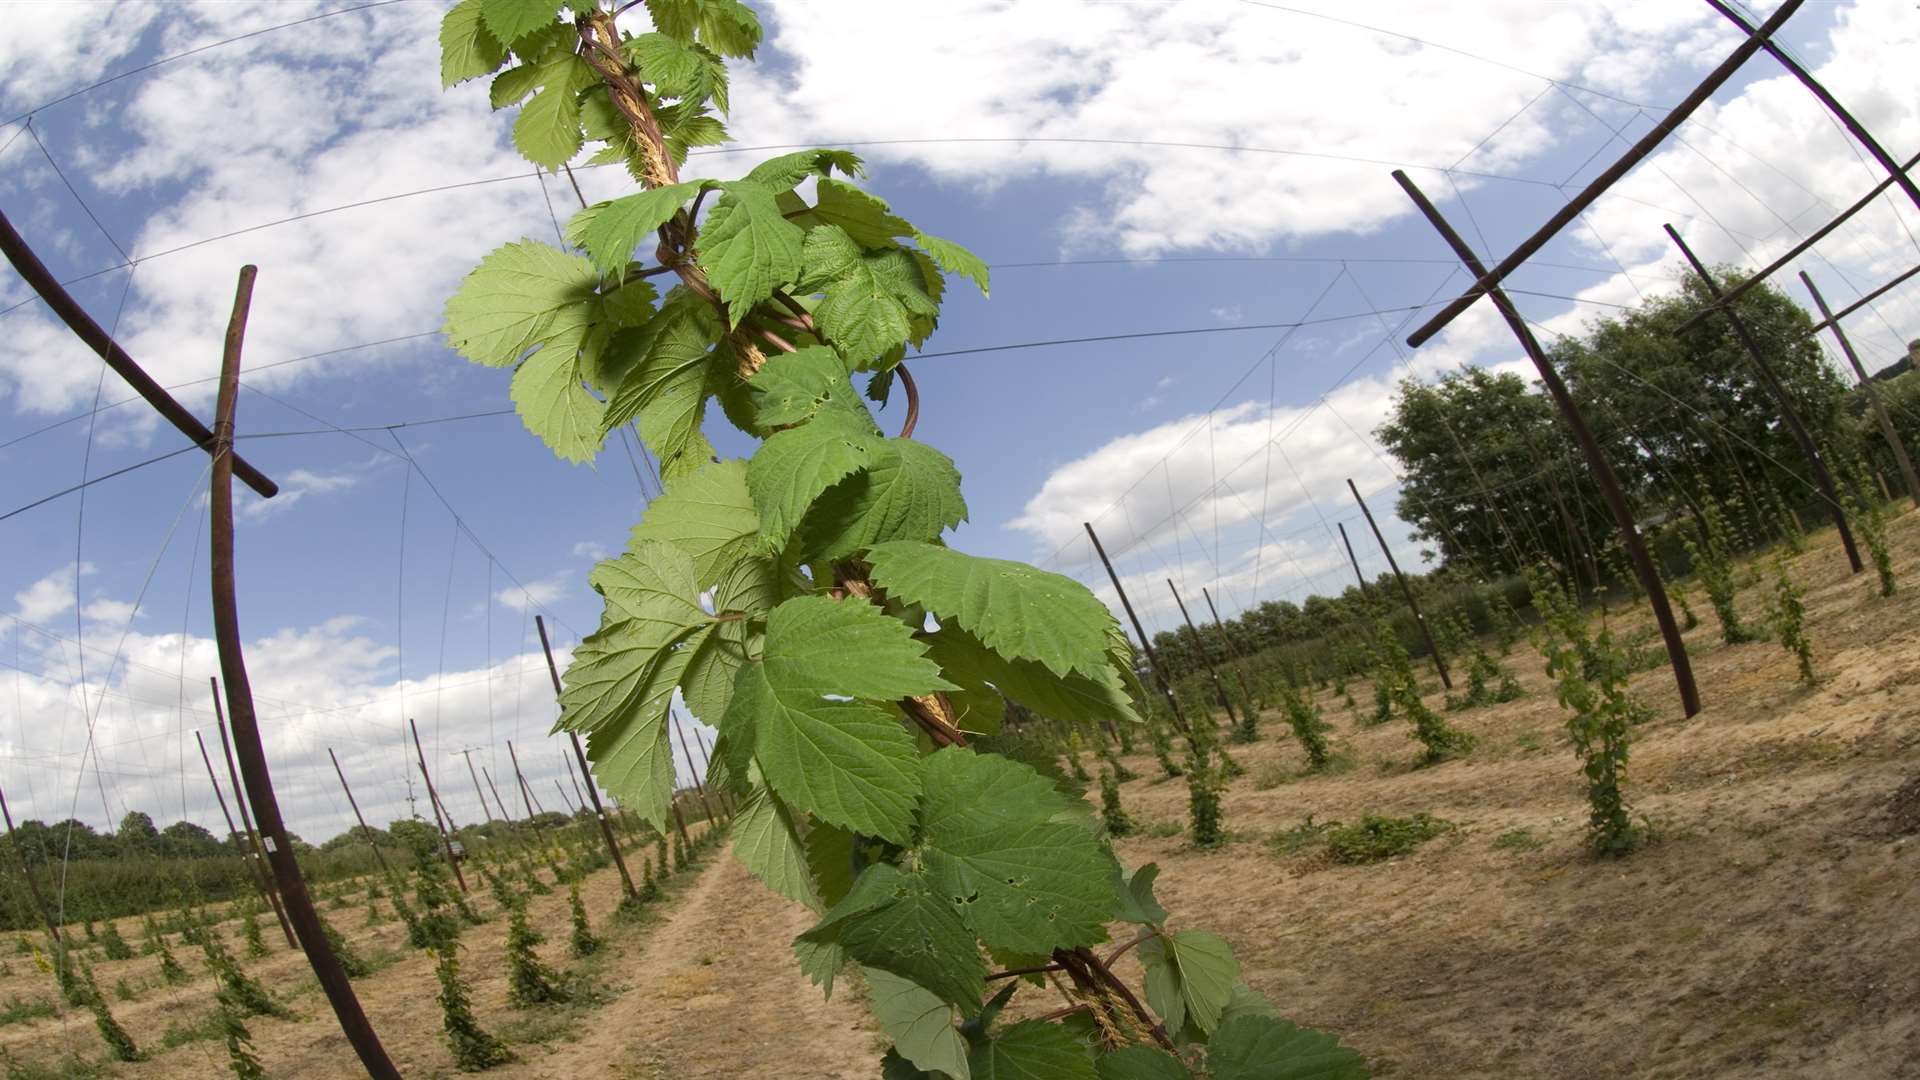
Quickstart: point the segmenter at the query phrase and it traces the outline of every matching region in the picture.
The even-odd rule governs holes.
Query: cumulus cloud
[[[562,571],[543,578],[530,581],[523,586],[511,585],[495,591],[495,599],[503,606],[515,611],[524,612],[549,608],[567,593],[569,583],[577,576],[571,571]]]

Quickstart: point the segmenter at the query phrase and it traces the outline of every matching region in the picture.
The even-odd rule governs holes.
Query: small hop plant
[[[222,1005],[216,1012],[220,1033],[226,1045],[230,1067],[236,1080],[266,1080],[267,1075],[264,1068],[254,1051],[251,1031],[246,1027],[241,1011]]]
[[[106,959],[114,961],[131,959],[134,955],[133,951],[119,931],[116,923],[108,920],[100,936],[100,946]]]
[[[573,882],[569,888],[569,900],[572,924],[572,932],[570,938],[570,949],[573,956],[582,958],[597,952],[603,943],[593,934],[583,902],[578,882]]]
[[[1306,756],[1310,773],[1325,770],[1331,761],[1331,753],[1325,734],[1326,724],[1322,721],[1319,709],[1312,701],[1310,693],[1304,692],[1290,681],[1282,682],[1280,690],[1283,710],[1292,733]]]
[[[1683,542],[1690,556],[1695,574],[1699,579],[1720,624],[1723,640],[1727,645],[1750,641],[1753,637],[1740,621],[1735,602],[1737,588],[1731,533],[1725,514],[1716,500],[1709,496],[1701,501],[1700,523],[1705,536],[1698,539],[1690,535],[1683,535]]]
[[[1866,546],[1877,577],[1879,596],[1890,597],[1897,591],[1897,583],[1893,572],[1891,552],[1888,542],[1885,511],[1880,501],[1874,497],[1872,475],[1863,462],[1857,463],[1853,471],[1851,490],[1843,493],[1842,500],[1858,539]]]
[[[324,915],[316,911],[324,936],[345,975],[350,979],[362,978],[371,973],[371,967],[343,934],[337,930]]]
[[[1804,591],[1792,578],[1786,559],[1777,557],[1773,560],[1775,593],[1773,613],[1773,622],[1780,645],[1797,660],[1799,681],[1809,687],[1817,685],[1812,646],[1806,634]]]
[[[1107,835],[1113,838],[1121,838],[1132,834],[1136,829],[1135,823],[1122,806],[1118,778],[1110,771],[1102,771],[1099,783],[1101,798],[1101,816]]]
[[[540,960],[534,948],[545,939],[529,924],[525,903],[521,902],[508,909],[508,923],[506,957],[508,973],[508,1001],[516,1007],[570,1001],[570,995],[560,986],[555,972]]]
[[[259,904],[248,904],[243,913],[241,929],[248,956],[254,958],[266,956],[269,951],[265,943],[259,919]]]
[[[439,950],[436,974],[440,987],[437,999],[443,1010],[443,1029],[457,1068],[466,1072],[482,1071],[512,1061],[512,1055],[505,1043],[482,1028],[472,1011],[470,995],[460,975],[456,943],[451,942]]]

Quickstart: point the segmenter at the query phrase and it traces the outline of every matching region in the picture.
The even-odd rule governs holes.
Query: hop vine
[[[758,16],[739,0],[646,0],[652,31],[628,35],[593,1],[561,11],[559,0],[461,0],[441,25],[443,83],[488,78],[495,108],[517,108],[513,141],[531,163],[558,172],[595,143],[587,162],[623,165],[641,190],[579,209],[563,229],[569,250],[522,238],[490,252],[447,303],[446,336],[469,361],[512,372],[509,392],[526,427],[566,461],[591,462],[613,430],[635,424],[664,481],[620,555],[596,566],[589,579],[606,603],[599,626],[575,647],[561,697],[560,726],[585,736],[597,778],[659,833],[673,820],[674,775],[666,714],[674,698],[719,732],[708,789],[737,802],[734,853],[770,887],[818,915],[794,946],[802,970],[825,989],[849,966],[861,970],[886,1037],[888,1075],[1043,1076],[1090,1080],[1114,1070],[1261,1076],[1312,1066],[1324,1077],[1365,1076],[1359,1056],[1324,1034],[1294,1029],[1242,984],[1225,941],[1196,930],[1169,931],[1148,868],[1127,872],[1069,797],[995,733],[1011,702],[1078,731],[1134,722],[1132,648],[1105,606],[1081,584],[1024,564],[963,554],[943,541],[968,515],[955,463],[912,435],[922,401],[906,360],[934,334],[951,277],[988,292],[987,265],[960,245],[920,230],[863,187],[860,158],[841,149],[807,149],[762,161],[734,180],[682,179],[687,149],[727,141],[728,59],[751,58],[761,38]],[[1069,993],[1070,1009],[1048,1019],[999,1020],[1019,980],[988,993],[989,957],[1037,958]],[[1094,950],[1114,921],[1138,925],[1145,999]],[[758,444],[746,458],[723,459],[705,435],[711,407]],[[905,421],[888,436],[872,409],[904,405]],[[684,842],[657,856],[662,875],[694,854]],[[1197,751],[1190,779],[1212,785],[1211,749]]]

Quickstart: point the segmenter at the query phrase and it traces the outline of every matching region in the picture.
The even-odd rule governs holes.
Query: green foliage
[[[1387,622],[1380,621],[1376,635],[1375,654],[1379,659],[1374,675],[1377,701],[1375,722],[1384,722],[1396,708],[1407,718],[1412,728],[1411,735],[1424,746],[1423,761],[1431,763],[1466,754],[1475,742],[1471,735],[1454,729],[1424,704],[1408,653]]]
[[[1202,742],[1196,739],[1185,767],[1188,784],[1190,833],[1195,845],[1204,849],[1216,846],[1225,838],[1220,793],[1224,786],[1224,779],[1219,770],[1210,763],[1210,749]]]
[[[157,951],[160,958],[159,971],[163,981],[169,985],[181,985],[191,981],[191,976],[174,955],[164,937],[157,937]]]
[[[1866,547],[1877,576],[1879,596],[1887,597],[1893,596],[1897,588],[1886,530],[1886,515],[1883,505],[1874,493],[1872,474],[1863,463],[1857,463],[1852,472],[1851,483],[1842,493],[1842,501],[1857,541]]]
[[[1777,556],[1773,561],[1775,594],[1772,615],[1772,622],[1780,645],[1797,660],[1799,681],[1810,687],[1817,684],[1811,643],[1806,634],[1804,591],[1792,578],[1787,560]]]
[[[106,959],[115,961],[131,959],[134,953],[121,934],[115,922],[108,920],[100,934],[100,946]]]
[[[447,17],[442,70],[448,82],[498,71],[489,96],[496,107],[520,106],[514,140],[528,160],[551,169],[593,140],[606,143],[592,161],[623,161],[647,190],[582,210],[566,230],[586,259],[524,240],[488,254],[447,305],[448,340],[472,362],[515,370],[512,394],[525,424],[566,460],[589,461],[611,427],[632,422],[661,460],[664,490],[635,529],[628,552],[592,573],[606,607],[599,627],[576,647],[563,689],[561,727],[585,734],[597,778],[663,837],[669,830],[674,773],[664,725],[674,693],[720,734],[708,785],[740,802],[734,852],[770,886],[820,913],[794,946],[804,972],[826,987],[847,962],[864,967],[890,1040],[889,1077],[935,1068],[955,1078],[1098,1078],[1096,1061],[1116,1046],[1054,1019],[998,1023],[1013,983],[985,1002],[987,957],[1061,957],[1088,978],[1120,985],[1092,951],[1118,909],[1146,909],[1098,832],[1093,814],[1031,744],[998,735],[1005,714],[1072,725],[1135,721],[1132,650],[1104,605],[1079,583],[1026,566],[949,550],[942,535],[967,517],[957,471],[945,456],[906,437],[884,438],[853,380],[884,406],[904,358],[935,330],[949,273],[987,289],[986,264],[957,245],[919,231],[878,197],[831,174],[859,175],[858,158],[826,149],[782,155],[726,182],[679,180],[685,148],[726,138],[708,109],[727,109],[726,57],[753,53],[759,22],[736,0],[649,0],[654,32],[622,40],[604,11],[588,9],[566,26],[544,0],[471,0]],[[1170,1030],[1203,1044],[1237,991],[1226,944],[1200,931],[1160,932],[1146,992]],[[745,461],[718,461],[702,430],[713,399],[729,422],[760,442]],[[1206,844],[1219,840],[1218,786],[1234,764],[1199,742],[1189,776],[1214,802]],[[663,298],[631,270],[636,250],[648,250],[683,281]],[[720,834],[710,828],[697,846],[678,836],[658,851],[659,873],[677,872]],[[444,943],[441,975],[450,1037],[466,1066],[449,993],[465,1009]],[[1105,990],[1095,1008],[1115,1033],[1140,1026]],[[510,910],[510,950],[530,956],[524,912]],[[619,56],[574,53],[580,36],[620,41]]]
[[[56,1008],[53,1002],[42,999],[23,999],[16,995],[7,997],[4,1003],[0,1003],[0,1026],[15,1024],[42,1018],[53,1017],[56,1013]]]
[[[1327,768],[1331,761],[1331,753],[1325,734],[1327,728],[1316,705],[1312,702],[1310,690],[1304,691],[1289,680],[1284,680],[1280,685],[1282,707],[1291,731],[1307,757],[1309,771],[1318,772]]]
[[[1646,716],[1645,709],[1628,695],[1630,667],[1612,639],[1611,630],[1603,625],[1598,635],[1589,636],[1586,619],[1557,581],[1543,571],[1535,573],[1534,596],[1545,617],[1539,641],[1549,675],[1556,680],[1556,697],[1568,714],[1567,727],[1587,782],[1590,808],[1588,843],[1598,855],[1623,855],[1639,843],[1623,789],[1626,777],[1632,726]]]
[[[1102,771],[1100,779],[1101,809],[1102,822],[1108,837],[1121,838],[1132,834],[1137,827],[1122,805],[1120,795],[1119,782],[1111,770]]]
[[[1423,844],[1453,827],[1451,823],[1423,812],[1402,818],[1368,814],[1354,824],[1331,827],[1326,834],[1327,853],[1336,862],[1347,864],[1366,864],[1408,854]]]
[[[577,958],[583,958],[598,951],[603,943],[592,931],[582,899],[578,881],[569,886],[569,899],[572,929],[569,941],[571,954]]]
[[[132,1038],[116,1020],[98,987],[91,966],[81,960],[79,973],[75,981],[79,999],[76,1003],[88,1009],[94,1019],[97,1030],[106,1046],[109,1059],[121,1062],[139,1061],[140,1054]]]
[[[1732,550],[1733,542],[1725,514],[1717,500],[1708,495],[1701,500],[1700,522],[1705,535],[1697,540],[1691,534],[1683,534],[1683,542],[1691,558],[1694,572],[1707,594],[1720,625],[1723,639],[1728,645],[1752,640],[1752,635],[1740,621],[1735,605],[1736,581]]]
[[[503,1042],[481,1028],[472,1012],[469,993],[460,976],[456,944],[449,944],[438,952],[436,974],[440,987],[437,998],[443,1012],[443,1030],[457,1067],[464,1072],[482,1071],[510,1061],[512,1054]]]
[[[559,983],[556,973],[540,960],[534,948],[545,939],[529,925],[525,903],[517,903],[507,908],[508,922],[506,954],[509,1003],[517,1007],[569,1001],[571,996]]]
[[[345,936],[336,929],[324,915],[316,912],[316,916],[320,922],[324,937],[346,976],[350,979],[361,978],[371,973],[371,967]]]
[[[220,1033],[227,1047],[229,1063],[236,1080],[266,1080],[267,1075],[260,1061],[253,1051],[252,1036],[240,1012],[232,1008],[222,1007],[217,1012],[221,1029]]]
[[[244,908],[241,926],[242,937],[247,947],[247,953],[249,957],[257,958],[267,955],[268,951],[264,941],[258,916],[260,906],[256,903],[250,903]]]
[[[284,1005],[275,1000],[262,984],[244,972],[216,934],[204,931],[199,937],[206,964],[219,983],[217,997],[224,1006],[249,1016],[262,1015],[284,1018],[291,1015]]]

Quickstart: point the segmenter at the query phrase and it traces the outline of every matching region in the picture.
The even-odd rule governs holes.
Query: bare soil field
[[[1179,927],[1207,927],[1234,942],[1246,978],[1297,1021],[1338,1031],[1386,1077],[1920,1077],[1920,664],[1920,513],[1892,523],[1901,593],[1880,599],[1869,573],[1851,576],[1831,530],[1814,537],[1792,568],[1805,589],[1821,684],[1799,687],[1792,657],[1770,640],[1727,647],[1697,590],[1701,625],[1687,635],[1706,709],[1684,720],[1664,665],[1634,676],[1634,693],[1655,715],[1635,730],[1628,793],[1652,840],[1626,859],[1597,860],[1584,849],[1585,790],[1538,655],[1522,644],[1504,662],[1528,691],[1522,701],[1444,715],[1479,740],[1470,756],[1422,768],[1405,724],[1359,726],[1371,696],[1356,683],[1357,710],[1321,695],[1345,769],[1310,777],[1279,716],[1265,716],[1261,741],[1228,747],[1245,770],[1223,797],[1229,842],[1209,852],[1187,842],[1185,782],[1165,779],[1144,753],[1124,760],[1140,777],[1121,786],[1125,807],[1147,830],[1117,845],[1126,862],[1162,864],[1160,894]],[[854,986],[825,1003],[795,968],[787,941],[812,921],[715,849],[638,923],[609,924],[619,880],[602,870],[583,889],[607,949],[585,962],[565,956],[566,893],[534,898],[534,923],[550,936],[541,954],[595,992],[581,1004],[520,1010],[506,1004],[502,918],[466,930],[464,963],[482,1025],[514,1042],[516,1060],[488,1075],[536,1078],[876,1078],[882,1040]],[[407,947],[397,921],[367,928],[359,901],[328,915],[364,951],[389,965],[356,984],[373,1022],[405,1076],[451,1076],[429,958]],[[217,1040],[162,1047],[169,1025],[192,1025],[212,1007],[213,988],[193,948],[174,944],[194,983],[162,987],[152,957],[96,965],[103,992],[126,978],[139,998],[112,1004],[149,1059],[104,1070],[128,1078],[224,1076],[225,1049]],[[257,1050],[270,1077],[362,1076],[301,956],[288,952],[267,924],[272,955],[244,965],[292,1003],[297,1019],[253,1021]],[[1409,855],[1361,867],[1334,863],[1315,829],[1369,815],[1433,814],[1448,827]],[[101,1045],[86,1014],[0,1024],[0,1049],[22,1060],[99,1059]],[[1,948],[0,998],[54,1000],[50,977]],[[1626,640],[1646,639],[1648,621],[1629,604],[1616,606],[1613,628]],[[1742,591],[1741,612],[1758,625],[1768,584]],[[122,920],[120,931],[137,946],[138,921]]]

